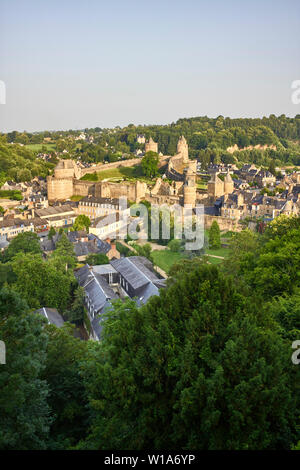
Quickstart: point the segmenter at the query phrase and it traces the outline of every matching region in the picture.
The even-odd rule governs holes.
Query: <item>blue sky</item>
[[[42,0],[0,0],[0,79],[6,83],[6,105],[0,105],[0,131],[59,129],[124,126],[129,123],[142,124],[174,122],[181,117],[206,115],[210,116],[251,117],[284,113],[290,116],[300,113],[300,106],[291,103],[291,82],[300,78],[300,0],[192,0],[112,1]]]

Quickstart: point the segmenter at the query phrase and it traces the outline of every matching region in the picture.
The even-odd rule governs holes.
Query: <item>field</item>
[[[98,180],[101,181],[105,179],[112,179],[121,180],[125,178],[135,178],[135,175],[134,177],[136,167],[119,167],[121,168],[116,168],[105,170],[98,172]]]
[[[182,253],[176,253],[169,250],[153,250],[151,254],[153,258],[154,262],[154,264],[158,266],[162,269],[167,273],[168,273],[170,269],[175,263],[180,261],[183,257]]]
[[[207,248],[205,251],[206,254],[208,255],[219,256],[224,258],[228,257],[228,248],[224,247],[222,247],[218,249],[211,249]]]
[[[43,143],[39,144],[29,144],[25,146],[27,148],[35,152],[42,152],[42,147],[44,147],[48,150],[46,151],[52,151],[56,149],[56,144],[54,143]]]
[[[152,180],[144,177],[137,174],[137,166],[129,167],[122,167],[109,169],[105,170],[105,165],[103,165],[103,170],[97,173],[97,180],[94,173],[84,175],[80,180],[94,181],[98,181],[109,180],[113,182],[124,181],[122,180],[130,181],[134,181],[138,179],[140,181],[145,182],[148,184],[152,184],[156,183]]]

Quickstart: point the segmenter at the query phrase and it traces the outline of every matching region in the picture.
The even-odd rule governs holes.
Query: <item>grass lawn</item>
[[[103,171],[101,171],[97,173],[98,177],[98,180],[101,181],[105,179],[115,178],[118,179],[130,178],[134,178],[135,168],[136,167],[124,167],[116,168],[105,170],[105,165],[103,165],[104,167]]]
[[[176,253],[169,250],[155,250],[150,254],[153,256],[154,264],[158,266],[166,272],[168,273],[170,269],[176,262],[180,261],[183,257],[182,253]]]
[[[84,175],[81,179],[83,180],[97,181],[109,180],[113,182],[124,181],[124,180],[133,182],[137,180],[144,182],[148,184],[155,184],[155,180],[147,178],[143,176],[138,175],[136,170],[137,166],[129,167],[122,167],[109,169],[105,169],[105,163],[103,166],[103,170],[97,172],[96,176],[95,173],[89,174]],[[97,180],[95,178],[97,175]]]
[[[42,152],[42,147],[47,147],[45,148],[49,151],[57,149],[56,148],[56,144],[54,143],[42,143],[40,144],[29,144],[25,146],[27,148],[35,152],[38,151]]]
[[[222,248],[216,249],[210,249],[208,248],[205,250],[206,254],[211,255],[220,256],[225,258],[228,257],[228,248],[220,247]]]
[[[70,200],[71,198],[71,200],[76,202],[81,200],[84,196],[76,195],[72,195],[74,196],[71,196]]]
[[[208,257],[208,261],[209,263],[215,265],[220,264],[225,260],[218,258]]]

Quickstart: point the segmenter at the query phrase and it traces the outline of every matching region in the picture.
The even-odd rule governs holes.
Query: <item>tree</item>
[[[171,240],[168,244],[169,249],[173,252],[179,252],[181,249],[181,241],[177,239],[172,239],[174,240]]]
[[[56,450],[60,449],[64,450],[77,443],[79,439],[86,434],[88,415],[87,401],[80,370],[81,364],[85,362],[85,356],[89,345],[87,341],[82,341],[74,336],[74,327],[69,324],[65,324],[62,328],[57,328],[53,325],[47,325],[45,329],[48,337],[46,363],[42,374],[42,378],[47,381],[50,391],[48,398],[48,402],[51,408],[54,419],[50,428],[50,436],[47,448]]]
[[[68,321],[78,323],[83,323],[85,310],[84,305],[84,297],[85,293],[83,288],[79,286],[75,291],[74,293],[74,297],[70,310],[67,311],[66,314]]]
[[[221,247],[220,230],[218,223],[214,220],[212,223],[209,233],[209,247],[213,249],[217,249]]]
[[[90,265],[97,265],[108,264],[109,262],[109,258],[103,253],[98,253],[94,254],[91,254],[86,257],[86,263]]]
[[[145,176],[149,178],[152,178],[158,175],[158,166],[159,158],[157,153],[152,151],[150,151],[146,153],[142,159],[141,164],[142,171]]]
[[[55,237],[56,232],[55,228],[52,226],[51,225],[48,235],[48,239],[51,239],[52,241],[53,237],[54,235]]]
[[[50,409],[47,401],[49,393],[48,385],[41,375],[45,366],[46,357],[47,337],[44,331],[44,319],[40,316],[29,313],[28,307],[19,295],[8,289],[0,289],[0,337],[6,344],[6,364],[0,366],[0,388],[1,392],[0,407],[1,420],[0,425],[0,449],[5,450],[21,450],[46,449],[47,445],[49,429],[51,424]]]
[[[11,240],[10,244],[6,249],[4,253],[4,260],[7,261],[11,260],[15,256],[19,253],[29,253],[42,255],[42,251],[37,234],[32,232],[25,232],[19,234]]]
[[[56,264],[57,268],[67,271],[69,269],[74,269],[76,265],[77,259],[74,250],[73,244],[68,240],[67,235],[63,232],[60,237],[56,245],[55,251],[53,253],[50,259],[53,264]]]
[[[33,254],[23,254],[19,253],[11,263],[16,279],[12,286],[26,301],[31,308],[49,307],[56,308],[61,312],[66,309],[70,301],[72,282],[75,282],[74,276],[71,270],[72,276],[68,273],[57,263],[55,263],[51,260],[44,260],[41,256]]]
[[[177,449],[259,449],[290,448],[292,442],[296,442],[296,421],[297,415],[296,400],[286,363],[290,356],[290,352],[267,316],[248,308],[247,300],[238,293],[230,279],[213,266],[198,265],[188,273],[169,281],[169,287],[140,308],[131,300],[124,303],[117,302],[112,311],[107,312],[102,342],[87,361],[83,374],[93,413],[93,420],[89,435],[78,448]],[[93,365],[97,361],[99,371],[93,375]]]
[[[85,229],[88,233],[91,222],[89,218],[89,217],[83,214],[78,215],[76,218],[72,228],[73,231],[83,230]]]

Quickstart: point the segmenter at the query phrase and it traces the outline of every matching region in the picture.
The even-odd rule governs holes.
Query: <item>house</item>
[[[146,139],[145,135],[141,134],[138,134],[136,139],[137,143],[141,144],[145,144],[146,140]]]
[[[91,220],[111,214],[119,211],[119,199],[115,198],[96,197],[92,196],[87,196],[80,200],[76,209],[77,215],[83,214],[89,217]],[[128,207],[127,214],[130,214],[130,209]]]
[[[37,230],[42,229],[47,226],[47,222],[39,218],[34,218],[29,220],[18,218],[12,218],[8,217],[0,221],[0,236],[4,236],[8,239],[14,238],[16,236],[20,233],[26,232],[30,231],[33,232]]]
[[[103,321],[105,312],[112,308],[112,302],[114,299],[130,297],[135,300],[139,306],[146,303],[153,296],[159,295],[159,289],[165,286],[165,280],[158,277],[153,270],[152,263],[144,257],[136,256],[112,260],[109,264],[105,265],[91,267],[87,264],[81,268],[75,271],[75,276],[80,286],[83,287],[85,294],[85,302],[91,326],[91,339],[100,340],[103,327]]]
[[[105,241],[101,240],[96,236],[92,234],[88,234],[84,229],[79,231],[68,231],[66,235],[68,239],[73,245],[75,254],[79,261],[84,261],[88,255],[93,254],[97,254],[102,253],[108,256],[109,259],[116,258],[120,257],[120,253],[116,249],[115,244],[111,243],[109,239]],[[41,244],[41,248],[45,254],[49,254],[55,250],[57,242],[61,239],[61,235],[57,232],[50,240],[46,237],[41,237],[40,242]]]
[[[50,206],[44,209],[33,209],[33,214],[42,219],[46,221],[49,227],[59,227],[71,225],[75,222],[76,214],[73,207],[69,204],[64,204],[57,206]]]
[[[87,263],[86,265],[75,272],[75,276],[80,286],[83,287],[85,294],[85,302],[91,326],[90,336],[91,338],[99,341],[101,338],[101,334],[103,327],[103,316],[107,310],[112,308],[111,300],[119,298],[118,296],[102,276],[92,271]]]
[[[136,299],[138,305],[145,304],[152,295],[159,295],[159,289],[165,286],[165,280],[157,277],[153,270],[152,263],[144,257],[140,256],[133,256],[126,258],[121,258],[117,260],[112,260],[110,263],[119,274],[119,278],[118,282],[125,295]]]
[[[47,319],[48,323],[48,324],[52,324],[58,327],[62,327],[64,324],[64,320],[63,318],[55,308],[50,308],[44,307],[35,311],[34,313],[37,314],[41,315]]]
[[[115,212],[109,214],[105,216],[99,217],[94,220],[89,228],[89,233],[95,235],[101,239],[105,239],[110,238],[115,239],[122,234],[127,234],[127,227],[130,222],[130,218],[123,214],[119,212]]]
[[[274,186],[274,185],[276,182],[276,178],[273,174],[268,171],[262,170],[260,170],[255,176],[254,181],[257,182],[258,185],[262,187],[270,186]]]

